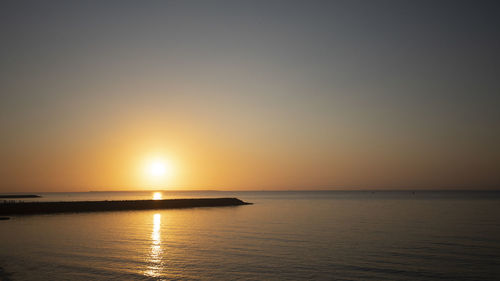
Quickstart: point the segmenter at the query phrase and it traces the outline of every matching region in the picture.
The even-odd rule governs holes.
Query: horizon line
[[[87,193],[110,192],[323,192],[327,191],[336,192],[407,192],[441,192],[446,191],[450,192],[455,191],[478,192],[485,191],[500,191],[500,187],[495,187],[493,188],[482,188],[478,189],[464,188],[456,188],[434,189],[427,188],[425,189],[419,188],[421,189],[272,189],[268,190],[258,189],[230,190],[202,189],[194,189],[190,190],[180,189],[164,190],[166,189],[148,190],[99,190],[77,191],[39,191],[3,192],[0,191],[0,194],[19,194],[34,193],[32,194],[41,193]]]

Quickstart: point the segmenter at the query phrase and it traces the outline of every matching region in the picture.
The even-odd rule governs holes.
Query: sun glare
[[[161,177],[165,175],[166,171],[166,164],[163,162],[159,160],[157,160],[149,164],[149,172],[152,177]]]
[[[160,192],[154,192],[153,195],[153,200],[161,200],[162,198],[162,193]]]
[[[168,179],[172,176],[172,166],[169,161],[163,158],[155,157],[156,158],[151,158],[145,161],[144,168],[144,179],[151,184],[158,185],[164,185]]]

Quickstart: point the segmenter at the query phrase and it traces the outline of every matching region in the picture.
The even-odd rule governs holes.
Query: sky
[[[500,6],[497,1],[186,1],[1,1],[0,9],[0,192],[171,189],[262,190],[373,189],[479,189],[500,188]],[[156,182],[144,175],[144,163],[154,158],[164,160],[172,170],[168,178]]]

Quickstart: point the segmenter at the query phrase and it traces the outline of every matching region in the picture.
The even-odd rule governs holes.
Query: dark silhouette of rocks
[[[62,213],[89,212],[115,211],[130,210],[168,209],[190,208],[197,207],[211,207],[248,205],[253,203],[248,203],[236,198],[204,198],[202,199],[178,199],[156,200],[138,200],[116,201],[84,201],[62,202],[32,202],[10,203],[0,203],[0,215],[24,215],[39,214]]]
[[[0,195],[0,198],[13,198],[11,199],[18,198],[39,198],[42,196],[36,195]]]

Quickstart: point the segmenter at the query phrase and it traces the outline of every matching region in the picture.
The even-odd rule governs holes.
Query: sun
[[[161,158],[157,157],[155,158],[150,159],[146,162],[145,169],[145,175],[148,180],[158,182],[168,179],[171,176],[172,172],[172,166],[168,160]]]
[[[149,165],[148,169],[151,176],[152,177],[161,177],[165,175],[166,171],[166,166],[164,162],[160,161],[156,160],[158,161],[151,162]]]

